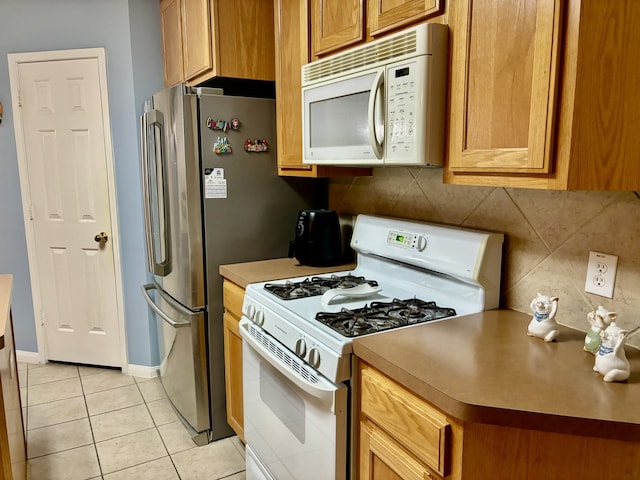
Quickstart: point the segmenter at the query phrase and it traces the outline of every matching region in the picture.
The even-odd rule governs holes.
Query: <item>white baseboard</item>
[[[123,374],[136,377],[143,378],[153,378],[157,377],[157,366],[143,366],[139,365],[127,364],[123,369]]]
[[[44,363],[40,356],[39,352],[32,352],[16,350],[16,361],[18,362],[29,363],[33,364]]]
[[[126,375],[142,378],[153,378],[157,377],[158,366],[146,366],[127,364],[122,369],[122,373]],[[39,353],[16,350],[16,360],[21,363],[40,364],[45,363]]]

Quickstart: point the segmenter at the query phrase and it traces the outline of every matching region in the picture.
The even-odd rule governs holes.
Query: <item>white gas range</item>
[[[499,300],[503,235],[399,219],[358,215],[350,244],[357,254],[357,266],[353,271],[247,285],[240,328],[243,339],[243,371],[245,427],[247,446],[247,478],[300,479],[348,478],[348,401],[353,337],[375,334],[394,328],[410,328],[414,325],[497,308]]]

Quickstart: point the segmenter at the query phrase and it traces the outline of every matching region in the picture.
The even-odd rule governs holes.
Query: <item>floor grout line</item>
[[[145,470],[148,468],[143,466],[168,458],[171,466],[165,463],[167,470],[165,471],[171,475],[175,475],[176,480],[183,478],[178,469],[174,456],[195,449],[204,447],[196,447],[194,443],[190,448],[183,446],[180,442],[184,441],[183,437],[177,438],[172,442],[171,437],[171,430],[165,430],[166,438],[161,434],[160,428],[175,423],[181,424],[177,416],[170,421],[166,422],[161,425],[157,422],[161,420],[169,420],[169,417],[164,418],[167,413],[159,403],[156,409],[156,416],[154,416],[153,411],[150,407],[150,403],[161,401],[167,398],[154,398],[157,396],[155,390],[146,388],[147,395],[151,400],[148,401],[143,393],[144,389],[140,387],[140,383],[145,383],[155,379],[146,379],[142,382],[138,382],[136,378],[132,376],[133,382],[126,385],[117,384],[118,382],[114,382],[114,386],[110,388],[105,388],[96,392],[86,393],[86,381],[84,378],[97,374],[104,373],[99,371],[90,371],[82,375],[78,365],[72,365],[76,370],[77,377],[75,376],[61,378],[50,381],[39,383],[35,385],[29,385],[29,378],[30,370],[34,370],[27,363],[26,372],[23,376],[23,381],[27,384],[23,391],[25,396],[23,409],[25,432],[25,438],[27,445],[27,456],[29,448],[30,432],[34,432],[40,430],[80,420],[87,419],[88,420],[91,443],[61,449],[57,451],[44,454],[32,459],[28,457],[29,461],[35,460],[42,462],[44,458],[49,457],[55,464],[55,455],[62,453],[68,453],[74,450],[87,447],[93,444],[93,452],[95,459],[90,462],[97,460],[98,475],[76,480],[92,480],[103,479],[107,476],[120,472],[120,475],[128,469],[137,468],[141,467]],[[107,473],[104,472],[104,465],[99,453],[98,444],[112,440],[125,438],[126,436],[153,430],[160,441],[157,446],[161,444],[163,450],[155,453],[165,454],[159,457],[148,460],[139,459],[139,462]],[[109,415],[130,408],[139,406],[144,405],[146,413],[149,417],[151,421],[151,426],[142,428],[138,431],[139,425],[134,431],[126,433],[118,433],[104,440],[96,441],[96,426],[92,420],[102,415]],[[49,423],[32,429],[28,429],[30,409],[55,402],[69,400],[82,396],[82,403],[84,407],[84,416],[80,418],[70,418],[67,420],[57,421],[52,417],[39,416],[38,421],[43,421]],[[120,388],[129,387],[134,384],[137,392],[141,398],[143,402],[130,405],[122,406],[103,412],[98,413],[91,415],[87,399],[88,395],[106,392]],[[67,397],[40,403],[36,405],[29,405],[29,392],[31,388],[38,386],[50,384],[53,386],[57,382],[73,379],[79,378],[81,395],[74,395]],[[224,474],[218,479],[240,479],[244,478],[244,468],[240,470]],[[37,369],[45,368],[49,365],[57,369],[56,365],[68,365],[64,364],[51,363],[46,365],[37,367]],[[234,443],[233,447],[237,454],[242,457],[242,452]],[[170,452],[170,446],[168,442],[171,442],[175,451],[172,455]],[[43,434],[38,436],[40,441],[48,435],[44,431]],[[144,471],[140,480],[146,479]],[[41,478],[31,480],[50,480]],[[168,402],[167,404],[168,408],[172,408]],[[175,416],[175,411],[171,413]],[[154,456],[154,452],[149,455]],[[110,420],[105,418],[107,422]],[[170,467],[172,471],[168,470]]]

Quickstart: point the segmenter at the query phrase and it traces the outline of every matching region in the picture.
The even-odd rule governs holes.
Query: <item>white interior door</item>
[[[50,56],[46,59],[24,59],[9,58],[12,69],[12,95],[19,100],[13,103],[22,188],[26,219],[30,263],[37,322],[45,344],[46,359],[109,366],[123,366],[121,291],[116,267],[117,241],[111,142],[109,123],[104,56],[103,48],[79,51],[59,52],[41,52]]]

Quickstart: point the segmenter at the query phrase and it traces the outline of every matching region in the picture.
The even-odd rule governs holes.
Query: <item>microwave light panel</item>
[[[418,36],[418,29],[424,29],[426,33],[429,24],[425,24],[406,30],[398,34],[365,44],[320,60],[302,66],[302,80],[305,85],[318,80],[324,80],[331,76],[350,72],[362,67],[369,68],[379,62],[387,63],[391,60],[410,57],[419,53]],[[427,48],[426,53],[431,49]]]

